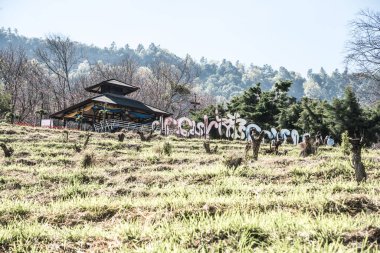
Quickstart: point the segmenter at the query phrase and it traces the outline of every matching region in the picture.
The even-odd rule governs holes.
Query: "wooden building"
[[[99,94],[98,95],[71,106],[65,109],[50,115],[50,118],[62,120],[65,127],[68,122],[80,122],[80,124],[87,124],[87,126],[91,126],[95,131],[110,131],[115,130],[118,128],[133,128],[133,126],[148,126],[155,120],[162,119],[169,116],[172,114],[128,97],[127,95],[138,90],[140,88],[114,79],[110,79],[86,88],[85,89],[86,91]]]

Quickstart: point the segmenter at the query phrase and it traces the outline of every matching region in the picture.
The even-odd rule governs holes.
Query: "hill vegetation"
[[[53,50],[48,50],[51,46],[51,40],[61,40],[61,47],[64,41],[72,52],[68,59],[70,67],[68,73],[62,74],[61,79],[67,74],[66,81],[70,86],[70,92],[82,91],[83,85],[112,77],[134,84],[143,88],[143,97],[147,95],[149,87],[147,82],[153,82],[158,71],[157,64],[177,66],[180,70],[186,60],[186,66],[191,74],[191,78],[185,83],[190,92],[197,93],[200,98],[206,97],[202,101],[207,107],[210,97],[214,98],[211,103],[228,101],[233,97],[240,94],[260,82],[263,90],[267,91],[273,88],[275,83],[281,80],[291,81],[292,85],[289,90],[289,95],[298,99],[305,97],[330,101],[334,98],[342,98],[345,87],[352,86],[362,103],[373,103],[377,99],[369,91],[373,81],[362,76],[349,73],[347,69],[341,71],[337,69],[328,74],[323,68],[316,72],[310,69],[306,76],[282,67],[276,70],[269,65],[259,66],[252,64],[246,66],[238,61],[234,63],[225,59],[219,62],[203,57],[197,62],[188,55],[182,58],[159,46],[151,43],[147,48],[140,44],[135,50],[127,44],[119,48],[114,42],[108,47],[103,48],[72,41],[64,37],[54,35],[44,39],[28,38],[18,34],[16,30],[1,28],[0,33],[0,49],[6,51],[10,49],[23,51],[27,59],[40,62],[42,67],[46,68],[45,72],[50,72],[50,76],[42,78],[47,83],[60,82],[54,79],[54,71],[44,63],[48,59],[52,62],[56,61]],[[44,60],[39,51],[45,51],[48,58]],[[153,71],[153,77],[149,74]],[[76,93],[73,97],[79,97]],[[46,109],[51,110],[45,104]]]
[[[354,179],[354,172],[346,156],[337,147],[321,147],[316,155],[304,158],[298,157],[299,149],[291,144],[280,146],[280,151],[289,151],[287,156],[266,155],[267,144],[262,145],[257,163],[245,162],[236,168],[227,168],[223,162],[223,157],[232,154],[239,158],[244,151],[245,142],[233,141],[211,140],[211,146],[219,145],[216,153],[206,154],[203,149],[203,139],[179,139],[175,137],[159,137],[151,142],[141,142],[138,136],[130,133],[126,135],[124,142],[119,142],[116,134],[103,134],[93,133],[86,149],[78,153],[74,148],[75,144],[82,145],[86,136],[83,132],[12,126],[3,123],[0,127],[0,141],[15,150],[11,157],[0,156],[0,251],[13,252],[75,252],[79,250],[95,252],[169,252],[262,251],[285,252],[346,252],[369,251],[379,249],[380,213],[379,185],[380,173],[378,168],[380,151],[369,149],[364,151],[363,158],[370,180],[359,186]],[[170,152],[162,152],[163,143],[170,143]]]

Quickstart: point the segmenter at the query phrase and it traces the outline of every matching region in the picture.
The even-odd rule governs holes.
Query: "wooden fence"
[[[143,124],[139,123],[132,122],[119,120],[111,119],[103,121],[94,124],[94,130],[97,132],[110,132],[121,129],[136,131],[146,132],[150,132],[152,129],[152,124],[150,123]]]

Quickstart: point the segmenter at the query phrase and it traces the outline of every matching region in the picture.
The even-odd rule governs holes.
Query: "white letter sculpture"
[[[196,136],[208,138],[210,133],[215,128],[220,136],[226,135],[224,136],[228,138],[251,141],[250,132],[254,128],[260,133],[262,129],[258,125],[251,123],[247,125],[247,120],[240,118],[239,113],[227,114],[227,118],[220,118],[216,111],[215,120],[210,122],[207,115],[204,116],[204,122],[196,122],[186,117],[183,117],[176,119],[169,117],[164,120],[161,117],[160,121],[154,121],[152,124],[152,129],[156,129],[156,127],[161,125],[161,130],[164,135],[168,135],[171,133],[170,129],[176,129],[174,132],[178,135],[183,137]],[[282,129],[278,132],[275,128],[271,128],[271,131],[265,130],[264,131],[266,135],[270,140],[282,138],[282,139],[286,140],[288,135],[292,138],[294,146],[299,143],[299,136],[298,131],[294,129],[290,131],[287,129]]]

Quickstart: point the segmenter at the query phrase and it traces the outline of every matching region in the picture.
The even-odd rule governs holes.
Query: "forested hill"
[[[303,96],[330,100],[334,97],[341,97],[344,89],[347,85],[353,86],[354,90],[359,92],[365,88],[366,84],[361,80],[356,79],[346,71],[340,72],[336,70],[332,73],[327,73],[322,67],[319,72],[309,71],[307,77],[303,77],[298,73],[288,70],[284,66],[274,70],[270,65],[259,66],[251,65],[247,66],[237,62],[233,63],[227,60],[222,60],[221,62],[211,61],[203,58],[198,62],[193,62],[195,70],[197,69],[197,77],[194,81],[194,90],[205,92],[217,98],[217,101],[229,100],[234,95],[240,94],[246,89],[259,82],[264,90],[270,89],[276,81],[281,79],[290,80],[294,83],[290,90],[290,95],[299,99]],[[127,57],[135,59],[140,66],[148,66],[157,60],[175,64],[181,60],[181,58],[167,50],[160,47],[152,43],[146,48],[141,44],[135,49],[130,48],[127,43],[124,47],[118,47],[114,42],[108,47],[102,48],[77,42],[76,44],[82,55],[81,62],[88,62],[90,65],[100,61],[106,64],[117,64]],[[16,30],[1,28],[0,33],[0,50],[11,45],[14,47],[23,47],[26,51],[29,58],[34,58],[34,53],[37,48],[43,46],[45,40],[36,38],[28,38],[18,34]]]

